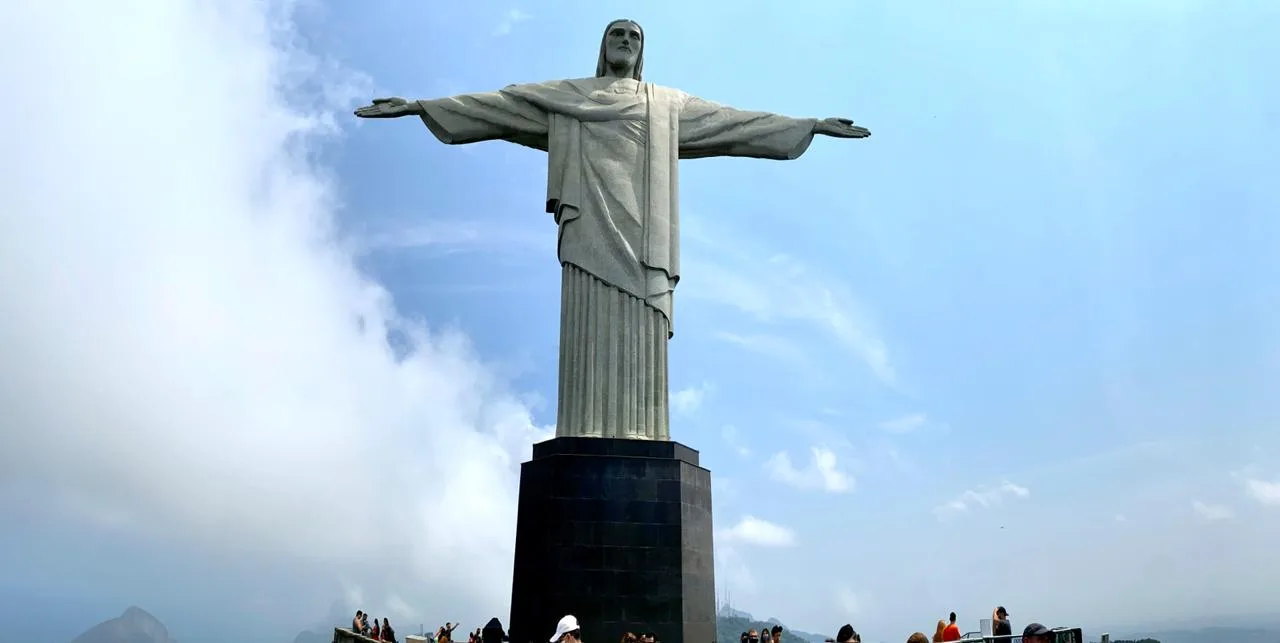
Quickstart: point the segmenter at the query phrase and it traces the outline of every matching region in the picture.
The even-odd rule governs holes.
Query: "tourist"
[[[450,643],[452,639],[452,633],[458,624],[454,623],[446,622],[446,624],[437,630],[436,637],[437,643]]]
[[[351,631],[356,634],[359,634],[361,631],[361,624],[363,616],[363,610],[357,610],[352,622]]]
[[[760,643],[760,635],[755,628],[751,628],[747,634],[747,639],[748,643]]]
[[[782,626],[778,624],[775,624],[770,631],[772,643],[780,643],[783,630]]]
[[[552,637],[549,639],[549,643],[580,643],[580,628],[577,619],[572,615],[566,615],[558,622],[556,630]]]
[[[743,631],[740,636],[740,643],[750,643],[749,635],[748,631]]]
[[[836,643],[861,643],[860,635],[854,630],[851,624],[845,624],[839,629],[834,641]]]
[[[627,632],[622,636],[621,643],[638,643],[639,637],[635,634],[631,632]],[[745,633],[743,635],[745,638]]]
[[[643,635],[643,643],[656,643],[656,634],[652,632],[648,632]]]
[[[395,632],[390,625],[388,620],[385,616],[382,620],[381,636],[379,640],[389,643],[397,643],[395,636]]]
[[[934,635],[932,639],[933,643],[941,643],[945,640],[943,639],[947,624],[945,620],[937,620],[936,627]]]
[[[951,612],[949,616],[949,622],[946,626],[943,632],[942,641],[948,643],[961,640],[962,636],[957,621],[957,616],[955,612]]]
[[[372,639],[376,640],[380,640],[380,624],[377,618],[374,618],[372,628],[369,635]]]
[[[996,637],[1012,637],[1012,629],[1011,624],[1008,618],[1009,614],[1004,606],[998,606],[993,613],[993,629],[992,634]]]
[[[1032,623],[1025,628],[1022,637],[1022,643],[1053,643],[1054,637],[1051,629],[1039,623]]]
[[[481,639],[482,643],[503,643],[508,641],[508,636],[504,630],[498,617],[492,617],[481,631]]]
[[[908,638],[907,643],[929,643],[929,639],[924,633],[920,632],[915,632]]]
[[[359,632],[361,635],[368,636],[370,632],[370,627],[368,623],[369,613],[362,613],[360,619],[360,628]]]

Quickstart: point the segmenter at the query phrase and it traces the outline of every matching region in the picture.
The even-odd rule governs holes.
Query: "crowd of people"
[[[938,620],[932,639],[921,631],[909,635],[906,643],[949,643],[965,640],[984,640],[988,643],[1010,643],[1013,637],[1008,611],[1003,605],[992,611],[992,628],[990,633],[983,632],[981,638],[966,639],[957,622],[957,613],[951,612],[947,620]],[[352,631],[374,640],[398,643],[388,619],[372,619],[372,628],[368,615],[360,609],[352,621]],[[565,615],[558,623],[555,633],[548,639],[548,643],[582,643],[579,623],[574,615]],[[506,643],[509,639],[496,616],[484,627],[469,633],[468,643]],[[771,628],[751,629],[741,633],[740,643],[781,643],[783,626],[775,624]],[[1039,623],[1032,623],[1022,630],[1021,643],[1054,643],[1053,630]],[[861,637],[851,624],[841,626],[835,638],[826,639],[826,643],[861,643]],[[620,643],[659,643],[652,632],[639,633],[627,632],[622,635]],[[447,622],[434,632],[434,643],[452,643],[452,635],[458,624]]]
[[[394,631],[386,617],[382,618],[380,624],[377,618],[370,619],[369,615],[362,610],[358,610],[352,622],[351,631],[355,633],[377,641],[384,641],[390,643],[398,643]],[[369,624],[372,619],[372,626]]]
[[[938,620],[932,640],[922,632],[915,632],[908,639],[907,643],[948,643],[964,640],[964,636],[957,623],[957,614],[951,611],[947,620]],[[1007,608],[998,605],[992,613],[992,631],[988,634],[983,632],[980,639],[992,643],[1008,643],[1014,638]],[[1021,636],[1021,643],[1054,643],[1053,630],[1039,623],[1032,623],[1025,627]],[[836,643],[861,643],[855,631],[848,641],[838,639]],[[846,628],[852,632],[852,628],[846,624]]]
[[[772,628],[757,630],[753,628],[741,634],[740,639],[740,643],[760,643],[763,637],[765,643],[780,643],[783,630],[782,626],[774,624]],[[845,625],[847,626],[851,632],[853,627]],[[828,643],[831,643],[832,639],[828,639]]]

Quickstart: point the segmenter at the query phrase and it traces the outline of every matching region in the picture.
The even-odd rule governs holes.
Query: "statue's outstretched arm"
[[[545,149],[550,120],[545,112],[526,100],[503,91],[461,95],[431,100],[406,100],[402,98],[377,98],[369,105],[355,110],[355,116],[363,118],[396,118],[404,116],[418,116],[437,139],[446,144],[456,145],[491,140],[506,140],[539,149]]]
[[[389,97],[387,98],[375,98],[370,105],[358,108],[353,112],[357,117],[366,118],[395,118],[405,116],[421,116],[422,110],[417,102],[397,97]]]
[[[870,131],[866,128],[855,125],[852,120],[844,118],[828,118],[816,122],[814,128],[814,133],[839,138],[865,138],[870,136]]]

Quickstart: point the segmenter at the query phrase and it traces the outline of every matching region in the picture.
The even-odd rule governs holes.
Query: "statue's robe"
[[[702,100],[677,90],[628,79],[602,77],[509,86],[501,91],[419,101],[426,126],[444,144],[463,144],[488,140],[505,140],[545,151],[549,154],[547,209],[559,226],[558,256],[563,267],[557,435],[670,440],[669,421],[667,342],[672,334],[673,291],[679,279],[678,159],[731,156],[786,160],[799,157],[811,143],[815,121],[736,109]]]

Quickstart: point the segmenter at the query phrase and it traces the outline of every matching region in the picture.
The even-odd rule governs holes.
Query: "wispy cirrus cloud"
[[[775,454],[766,465],[773,479],[800,489],[818,490],[833,493],[846,493],[854,491],[855,481],[852,475],[840,469],[836,454],[830,449],[823,447],[812,447],[811,452],[812,457],[809,464],[803,468],[796,468],[786,450]]]
[[[999,486],[966,490],[955,498],[935,508],[934,513],[940,520],[959,514],[982,508],[991,508],[1001,505],[1007,500],[1028,498],[1030,494],[1030,489],[1005,480]]]
[[[714,339],[741,347],[746,350],[797,366],[809,366],[809,361],[802,348],[793,341],[780,335],[765,333],[754,333],[744,334],[720,331],[713,335]]]
[[[742,457],[749,457],[751,454],[751,449],[744,443],[742,433],[733,425],[726,425],[722,427],[721,434],[723,439],[728,446]]]
[[[449,253],[465,252],[556,255],[556,232],[554,226],[545,226],[545,230],[537,231],[519,227],[498,225],[479,221],[454,219],[423,214],[413,216],[414,222],[355,233],[346,243],[355,254],[390,251],[421,250]]]
[[[502,18],[493,31],[493,35],[497,37],[509,35],[515,26],[532,18],[531,15],[517,8],[511,8],[504,13]]]
[[[912,413],[881,422],[880,427],[889,433],[900,434],[912,433],[925,426],[929,421],[928,415],[924,413]]]
[[[822,332],[859,361],[880,381],[892,385],[897,377],[887,346],[871,316],[845,283],[821,269],[788,255],[748,249],[749,245],[740,239],[726,240],[722,230],[713,235],[692,225],[686,225],[684,237],[700,246],[700,252],[686,260],[686,273],[699,275],[684,291],[688,297],[734,308],[766,326],[779,327],[799,325]],[[758,350],[757,346],[770,346],[776,353],[779,343],[737,341],[740,345]],[[739,341],[750,337],[759,341],[761,334],[735,336]]]
[[[862,611],[863,605],[863,601],[859,595],[850,587],[842,585],[836,588],[833,595],[834,602],[840,613],[846,617],[854,617],[859,615]]]

